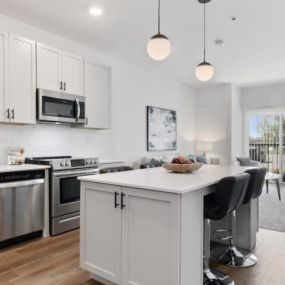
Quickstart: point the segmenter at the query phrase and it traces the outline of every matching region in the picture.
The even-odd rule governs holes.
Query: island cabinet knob
[[[122,210],[127,206],[125,205],[124,204],[124,197],[127,196],[123,193],[121,193],[121,208]]]
[[[114,195],[114,207],[117,208],[119,206],[118,199],[119,192],[115,192]]]

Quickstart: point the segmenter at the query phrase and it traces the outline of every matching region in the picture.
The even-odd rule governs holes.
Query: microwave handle
[[[78,121],[80,117],[81,110],[80,109],[80,104],[79,99],[77,99],[75,100],[77,108],[76,116],[76,120]]]

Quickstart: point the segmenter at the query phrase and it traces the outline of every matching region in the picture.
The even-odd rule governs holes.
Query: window
[[[284,144],[285,140],[285,118],[284,114],[253,114],[248,117],[249,143],[248,147],[250,159],[261,162],[263,165],[267,167],[269,172],[277,173],[282,175],[284,182],[285,172],[285,148]]]

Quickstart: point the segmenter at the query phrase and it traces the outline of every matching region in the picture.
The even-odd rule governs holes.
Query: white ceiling
[[[172,41],[173,49],[171,56],[164,62],[153,62],[146,54],[146,42],[156,31],[156,12],[157,0],[0,0],[0,11],[3,13],[72,39],[94,47],[105,52],[144,66],[156,72],[172,76],[181,81],[196,85],[198,84],[193,75],[194,67],[202,60],[203,14],[202,5],[196,0],[162,0],[162,33],[166,34]],[[277,80],[285,78],[285,38],[284,34],[285,22],[285,0],[213,0],[207,6],[208,22],[208,60],[216,67],[216,74],[213,82],[231,82],[239,84]],[[95,18],[88,14],[88,8],[92,5],[98,5],[104,8],[105,14],[99,18]],[[223,47],[216,46],[213,40],[222,38],[225,42]],[[232,16],[238,17],[236,22],[231,21]]]

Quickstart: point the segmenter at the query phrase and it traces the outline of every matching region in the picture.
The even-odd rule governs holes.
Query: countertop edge
[[[51,167],[48,165],[24,164],[20,165],[0,165],[0,173],[17,172],[25,171],[42,170],[48,169]]]
[[[85,182],[95,183],[108,185],[125,187],[129,188],[133,188],[145,190],[161,192],[176,194],[184,194],[201,189],[206,188],[218,182],[218,179],[216,182],[208,183],[194,187],[187,188],[183,189],[178,189],[174,190],[169,188],[164,188],[154,187],[142,186],[134,184],[128,183],[121,183],[123,182],[117,183],[105,181],[96,180],[96,178],[85,176],[83,177],[78,177],[78,180]]]

